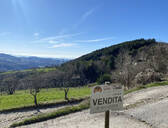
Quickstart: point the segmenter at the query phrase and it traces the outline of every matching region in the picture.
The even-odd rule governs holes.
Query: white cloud
[[[94,9],[90,9],[90,10],[86,12],[82,15],[81,20],[85,20],[96,10]]]
[[[73,34],[67,34],[59,35],[51,37],[44,38],[41,40],[46,40],[44,41],[50,40],[54,40],[63,39],[76,36],[80,35],[80,33],[77,33]]]
[[[80,35],[82,33],[76,33],[72,34],[66,34],[54,36],[42,38],[34,41],[32,42],[37,43],[50,43],[51,44],[55,42],[56,43],[57,43],[63,40],[73,37]]]
[[[73,43],[59,43],[61,44],[56,44],[51,47],[51,48],[55,48],[66,47],[71,47],[77,45]]]
[[[49,44],[53,44],[60,43],[58,41],[50,40],[48,42]]]
[[[37,33],[32,34],[36,37],[37,37],[41,34]]]
[[[90,40],[78,40],[74,42],[83,43],[90,43],[95,42],[108,41],[114,39],[114,37],[110,37],[106,38],[102,38]]]
[[[84,22],[89,16],[93,14],[93,12],[97,9],[93,8],[87,11],[82,15],[77,23],[73,25],[73,28],[76,28]]]

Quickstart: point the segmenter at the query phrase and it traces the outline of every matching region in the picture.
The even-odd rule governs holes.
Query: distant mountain
[[[34,68],[40,67],[53,66],[57,66],[68,61],[68,59],[60,59],[56,58],[56,59],[51,58],[47,58],[33,57],[18,57],[6,54],[0,53],[0,72],[2,72],[12,70],[20,70]]]

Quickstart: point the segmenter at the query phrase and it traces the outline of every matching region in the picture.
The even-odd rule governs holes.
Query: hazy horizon
[[[40,56],[36,55],[23,55],[13,54],[0,52],[0,54],[11,55],[9,56],[20,57],[26,57],[24,58],[28,57],[26,58],[32,57],[45,58],[58,59],[68,59],[66,60],[71,59],[75,59],[77,58],[72,58],[58,57],[57,57],[52,56],[54,57],[50,56],[41,55],[43,56],[39,55]]]

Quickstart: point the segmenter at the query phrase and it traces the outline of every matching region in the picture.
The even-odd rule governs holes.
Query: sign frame
[[[123,110],[123,93],[124,87],[122,85],[118,84],[108,84],[103,85],[98,85],[93,87],[92,90],[92,94],[90,100],[90,114],[98,113],[103,112],[110,111],[108,110],[114,111],[118,111]]]

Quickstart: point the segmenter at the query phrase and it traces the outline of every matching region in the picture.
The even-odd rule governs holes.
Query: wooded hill
[[[1,86],[7,85],[8,81],[16,81],[17,85],[19,89],[24,88],[28,88],[34,84],[44,88],[55,87],[59,87],[80,86],[96,82],[102,83],[105,81],[110,81],[114,83],[118,82],[123,84],[127,88],[133,87],[138,85],[160,80],[167,77],[168,65],[168,43],[157,42],[153,39],[147,39],[149,40],[141,39],[129,41],[109,47],[98,50],[63,64],[52,71],[52,70],[46,72],[34,70],[27,72],[19,72],[13,73],[1,74]]]
[[[151,39],[147,40],[143,39],[138,39],[140,40],[135,40],[126,42],[116,45],[98,50],[89,54],[83,56],[77,59],[64,64],[61,67],[62,70],[67,71],[72,70],[73,73],[80,76],[82,79],[89,83],[92,83],[97,81],[99,82],[103,82],[106,80],[108,80],[112,82],[121,82],[126,86],[130,86],[130,82],[133,80],[141,79],[138,77],[142,76],[140,77],[147,75],[162,75],[167,73],[168,67],[168,44],[159,42],[156,42],[155,39]],[[123,79],[127,79],[128,83],[124,83]],[[144,81],[148,82],[148,79]],[[153,81],[155,80],[151,80],[151,82]]]

